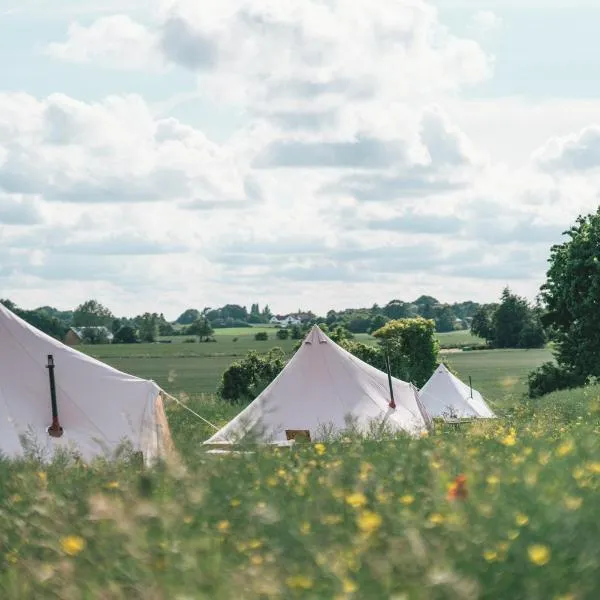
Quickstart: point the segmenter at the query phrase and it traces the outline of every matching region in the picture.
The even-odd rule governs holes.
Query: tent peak
[[[309,332],[305,338],[304,343],[309,345],[314,344],[319,344],[328,343],[329,339],[326,335],[320,328],[318,325],[314,325]]]

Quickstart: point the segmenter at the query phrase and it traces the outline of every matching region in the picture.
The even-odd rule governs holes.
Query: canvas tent
[[[228,445],[245,440],[284,444],[300,435],[312,441],[318,440],[326,430],[340,431],[345,429],[350,422],[360,429],[366,430],[371,424],[384,423],[395,430],[417,435],[427,430],[431,421],[420,403],[417,389],[411,384],[392,378],[395,408],[390,407],[390,392],[387,374],[360,360],[331,340],[318,326],[314,326],[304,340],[301,346],[280,374],[255,400],[229,423],[204,443],[209,446]]]
[[[36,329],[0,304],[0,451],[4,456],[18,457],[31,443],[49,459],[59,447],[74,451],[85,461],[100,455],[109,457],[124,442],[129,442],[134,451],[141,452],[147,463],[172,451],[172,444],[163,406],[162,390],[154,383],[126,374],[69,347]],[[48,430],[53,421],[49,361],[50,355],[54,363],[55,396],[59,422],[62,427],[62,437],[50,436]]]
[[[420,398],[428,413],[433,418],[442,418],[446,419],[455,418],[461,419],[468,418],[496,418],[494,414],[478,391],[467,385],[450,372],[444,364],[440,364],[436,370],[420,391]]]

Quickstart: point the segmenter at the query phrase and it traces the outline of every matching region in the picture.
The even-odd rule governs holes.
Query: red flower
[[[453,483],[449,486],[448,495],[448,500],[463,500],[467,498],[468,492],[466,487],[466,483],[467,479],[465,475],[461,474],[456,477]]]

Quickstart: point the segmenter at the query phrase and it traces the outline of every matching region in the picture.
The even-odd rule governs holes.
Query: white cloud
[[[484,35],[488,35],[499,29],[503,23],[503,19],[491,10],[479,10],[473,15],[471,27],[477,34]]]
[[[160,69],[162,60],[157,44],[158,40],[154,34],[127,15],[114,15],[99,18],[89,26],[83,26],[77,23],[73,23],[68,30],[66,43],[50,43],[45,50],[47,54],[55,58],[77,63],[95,62],[101,65],[105,65],[121,68],[143,68],[149,66]]]
[[[574,112],[563,102],[533,106],[517,99],[465,101],[460,93],[491,76],[493,63],[477,41],[455,36],[443,26],[435,9],[421,0],[340,1],[280,0],[176,0],[143,24],[121,14],[70,27],[66,40],[46,48],[56,58],[118,68],[152,69],[157,77],[165,69],[182,68],[197,75],[198,95],[242,111],[247,120],[224,144],[213,143],[197,128],[155,114],[140,96],[114,96],[89,104],[58,93],[42,100],[26,94],[0,94],[0,216],[13,215],[14,226],[1,228],[0,249],[8,258],[0,270],[0,285],[18,301],[74,305],[85,298],[77,286],[85,283],[85,296],[96,294],[116,310],[128,313],[156,308],[174,315],[184,307],[260,301],[282,311],[304,307],[318,310],[433,294],[443,300],[496,298],[505,282],[532,297],[543,277],[549,247],[576,215],[597,203],[595,182],[587,172],[557,175],[556,165],[547,173],[529,155],[553,135],[565,136],[588,123],[598,108],[591,101]],[[559,141],[553,160],[564,160],[582,140]],[[475,19],[480,32],[499,23],[494,13],[482,11]],[[39,220],[19,212],[27,204]],[[168,111],[168,102],[156,106]]]
[[[547,171],[587,172],[593,170],[600,169],[600,125],[590,125],[579,132],[563,137],[553,137],[541,148],[534,152],[533,159],[540,167]]]
[[[46,200],[80,203],[143,202],[166,200],[223,203],[245,200],[244,173],[238,169],[234,159],[200,132],[173,119],[154,119],[143,99],[137,96],[110,97],[100,103],[88,104],[57,93],[41,101],[24,94],[0,94],[0,189],[11,194],[43,195]]]

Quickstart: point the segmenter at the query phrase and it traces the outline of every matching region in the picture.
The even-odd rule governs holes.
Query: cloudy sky
[[[174,319],[184,308],[259,302],[282,312],[303,308],[321,311],[430,294],[444,301],[497,299],[504,284],[533,299],[544,279],[549,249],[579,214],[596,210],[600,180],[600,40],[600,4],[595,0],[273,0],[0,0],[0,294],[27,308],[47,303],[67,309],[93,296],[121,315],[156,310]]]

